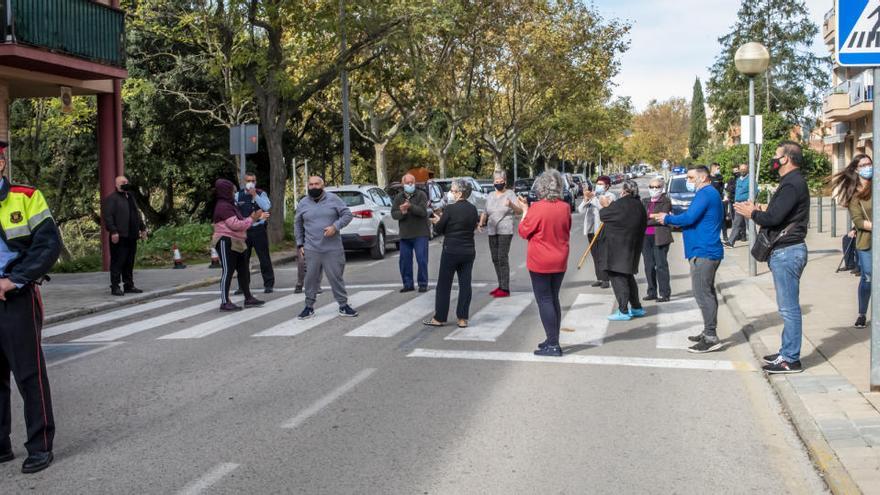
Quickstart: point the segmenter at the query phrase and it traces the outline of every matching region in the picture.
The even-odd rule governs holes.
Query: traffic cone
[[[209,267],[210,268],[221,268],[221,265],[218,253],[214,247],[211,247],[210,251],[211,259],[211,263]]]
[[[187,266],[183,263],[183,259],[181,254],[175,242],[172,246],[174,269],[185,269]]]

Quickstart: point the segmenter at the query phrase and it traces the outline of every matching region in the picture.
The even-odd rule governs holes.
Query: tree
[[[655,100],[650,101],[647,108],[633,119],[634,128],[632,136],[627,139],[624,144],[625,152],[623,156],[624,160],[630,163],[641,161],[656,163],[666,159],[674,163],[683,161],[688,153],[689,112],[687,102],[682,98],[673,98],[662,103]]]
[[[710,70],[711,75],[707,87],[709,93],[708,102],[713,111],[714,129],[723,134],[733,125],[737,125],[740,115],[748,113],[748,79],[737,72],[734,62],[735,51],[743,44],[750,41],[762,42],[768,49],[771,57],[769,69],[762,75],[755,77],[757,99],[756,112],[762,114],[773,112],[782,114],[790,125],[801,124],[809,129],[822,105],[822,93],[831,59],[816,56],[810,48],[819,28],[810,18],[808,10],[803,0],[744,0],[738,12],[737,20],[729,33],[719,38],[722,49]]]
[[[694,84],[693,95],[691,103],[690,120],[690,129],[688,147],[691,159],[696,160],[704,151],[708,143],[708,131],[702,87],[699,77],[697,77]]]

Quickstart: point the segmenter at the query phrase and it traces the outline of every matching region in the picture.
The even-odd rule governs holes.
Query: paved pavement
[[[470,329],[426,329],[419,322],[430,315],[434,292],[399,294],[395,252],[379,263],[359,257],[345,271],[352,302],[361,312],[360,318],[337,318],[329,290],[319,297],[318,320],[295,321],[303,299],[291,291],[295,273],[289,266],[278,269],[278,289],[266,307],[229,315],[218,313],[215,287],[165,296],[146,303],[64,321],[44,330],[58,424],[55,465],[40,474],[23,476],[15,463],[0,467],[0,493],[481,493],[823,493],[827,490],[754,358],[752,350],[726,306],[720,310],[721,334],[729,345],[721,352],[698,356],[685,352],[686,336],[701,330],[679,238],[671,251],[674,297],[668,304],[646,304],[648,316],[628,322],[606,322],[613,305],[611,291],[591,287],[592,269],[576,270],[574,265],[587,242],[578,234],[581,216],[575,216],[574,247],[562,294],[567,327],[565,359],[537,359],[530,353],[543,336],[524,264],[525,242],[516,239],[511,254],[513,298],[494,300],[487,294],[495,285],[485,235],[479,236]],[[23,424],[19,413],[13,415],[15,454],[22,456]],[[431,243],[431,279],[436,279],[442,238]],[[47,291],[46,304],[50,312],[59,299]],[[17,396],[12,410],[21,410]]]

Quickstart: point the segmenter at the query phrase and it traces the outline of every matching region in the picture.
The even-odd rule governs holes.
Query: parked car
[[[563,174],[563,177],[567,180],[568,186],[573,198],[578,198],[581,193],[580,187],[574,179],[573,174],[568,173]]]
[[[568,181],[563,174],[564,187],[563,188],[563,200],[570,205],[570,209],[573,213],[576,208],[576,202],[572,192],[571,186]],[[532,181],[532,185],[528,193],[527,200],[529,204],[538,200],[537,195],[534,189],[534,181]]]
[[[480,184],[482,192],[487,195],[494,192],[494,179],[480,179],[476,181]]]
[[[522,178],[516,180],[514,184],[514,192],[518,195],[528,194],[534,182],[534,178]]]
[[[572,174],[572,178],[575,183],[578,187],[578,197],[582,197],[585,190],[586,191],[591,190],[591,184],[589,180],[585,174]]]
[[[672,203],[672,214],[680,214],[687,210],[693,200],[695,193],[687,190],[686,181],[687,183],[687,175],[683,174],[672,176],[667,184],[666,192]]]
[[[435,212],[440,213],[447,204],[446,196],[441,187],[432,180],[425,182],[417,182],[415,187],[425,193],[428,198],[428,218]],[[390,183],[385,190],[392,200],[396,196],[402,192],[403,188],[402,184],[398,182]],[[432,226],[430,236],[432,240],[435,234]]]
[[[483,191],[481,186],[473,177],[454,177],[456,178],[438,179],[433,180],[443,189],[444,193],[448,193],[453,180],[460,180],[467,181],[471,187],[472,191],[468,201],[477,208],[478,212],[483,213],[486,207],[486,200],[487,196]]]
[[[395,244],[399,247],[399,223],[391,217],[392,198],[383,190],[375,185],[350,185],[325,188],[340,197],[350,209],[354,217],[351,223],[342,229],[341,233],[344,250],[368,250],[373,259],[383,259],[386,253],[386,249],[389,244]]]

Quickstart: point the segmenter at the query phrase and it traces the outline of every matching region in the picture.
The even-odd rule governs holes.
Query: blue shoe
[[[339,307],[338,312],[340,316],[349,317],[355,317],[359,316],[359,313],[348,305],[347,304]]]
[[[607,319],[611,321],[628,321],[632,319],[632,316],[628,313],[623,313],[618,310],[615,312],[608,316]]]
[[[643,308],[639,308],[637,309],[631,308],[628,314],[632,317],[641,317],[645,316],[646,312]]]

